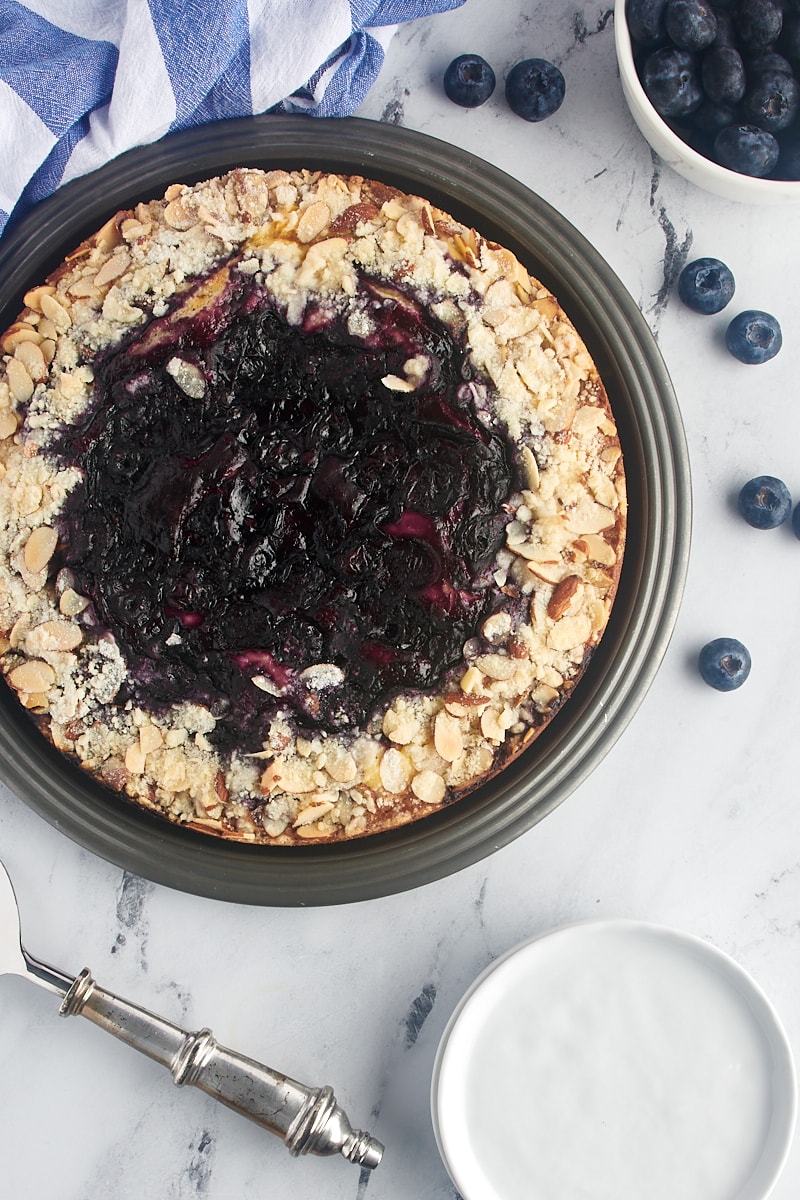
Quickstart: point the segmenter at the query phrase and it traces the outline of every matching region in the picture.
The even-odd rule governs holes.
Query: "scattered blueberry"
[[[533,58],[521,61],[512,68],[507,78],[505,88],[507,101],[513,112],[527,121],[536,122],[546,119],[558,110],[564,99],[566,87],[563,73],[553,64],[543,59]]]
[[[644,62],[642,80],[646,92],[657,112],[663,117],[684,117],[699,107],[703,99],[695,58],[690,52],[672,47],[664,47],[651,53]]]
[[[698,657],[698,666],[701,676],[708,685],[720,691],[731,691],[740,687],[748,678],[751,667],[751,658],[748,650],[738,639],[722,637],[713,640],[705,645],[701,650]]]
[[[700,51],[710,46],[716,37],[717,29],[717,21],[711,5],[705,0],[668,0],[664,14],[664,23],[667,34],[675,46],[691,51]]]
[[[693,311],[707,315],[719,312],[732,300],[735,289],[735,282],[733,274],[725,264],[716,258],[706,257],[694,261],[686,265],[681,272],[678,282],[678,292],[681,299]]]
[[[489,63],[478,54],[464,54],[457,57],[449,64],[444,73],[443,84],[446,96],[455,103],[466,108],[478,107],[487,101],[494,91],[496,83],[495,73]]]
[[[768,175],[777,164],[779,155],[779,144],[772,133],[757,126],[749,124],[729,125],[720,131],[714,139],[714,152],[718,162],[723,166],[740,173],[759,178]]]
[[[739,0],[734,11],[734,21],[741,44],[752,51],[762,50],[774,43],[781,31],[783,18],[781,7],[770,0]]]
[[[752,76],[744,97],[744,112],[749,121],[773,133],[788,127],[794,121],[800,102],[800,86],[794,77],[781,71],[764,70]]]
[[[748,523],[755,528],[764,530],[776,528],[785,522],[792,510],[791,496],[785,483],[776,477],[765,475],[750,479],[739,492],[738,507],[741,514]]]
[[[733,318],[726,331],[726,345],[731,354],[741,362],[750,365],[762,364],[775,357],[781,348],[782,342],[782,335],[779,323],[773,315],[758,310],[746,310]]]
[[[800,540],[800,503],[794,509],[792,515],[792,529],[796,537]]]
[[[745,94],[746,80],[744,65],[741,56],[737,50],[728,46],[721,46],[710,49],[702,59],[701,74],[703,89],[708,100],[718,103],[737,104]]]

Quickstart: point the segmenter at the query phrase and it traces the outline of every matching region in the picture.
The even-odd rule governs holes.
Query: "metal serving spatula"
[[[126,1043],[170,1069],[175,1085],[191,1084],[247,1118],[281,1137],[292,1154],[331,1155],[337,1153],[359,1165],[372,1170],[380,1163],[384,1147],[366,1132],[353,1130],[330,1087],[310,1088],[235,1052],[218,1045],[208,1028],[193,1033],[99,987],[86,968],[74,979],[32,957],[22,945],[18,905],[8,873],[0,861],[0,974],[18,974],[61,996],[61,1016],[82,1015]]]

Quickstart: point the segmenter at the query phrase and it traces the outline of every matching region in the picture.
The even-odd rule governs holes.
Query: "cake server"
[[[330,1087],[311,1088],[238,1053],[218,1045],[208,1028],[192,1033],[100,987],[86,968],[73,978],[31,956],[22,944],[19,911],[11,880],[0,861],[0,974],[15,974],[31,980],[62,998],[60,1014],[64,1016],[82,1015],[116,1037],[169,1069],[176,1085],[192,1085],[281,1138],[294,1156],[305,1154],[330,1155],[338,1153],[364,1168],[373,1169],[380,1163],[384,1147],[368,1133],[353,1129]]]

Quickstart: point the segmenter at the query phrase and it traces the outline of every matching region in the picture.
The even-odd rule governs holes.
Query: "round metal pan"
[[[584,780],[622,733],[651,684],[671,636],[683,591],[690,541],[691,497],[687,448],[680,414],[668,373],[646,322],[618,278],[585,238],[549,205],[517,181],[469,153],[414,131],[364,120],[316,121],[301,117],[262,117],[219,123],[175,135],[119,157],[95,173],[66,185],[13,227],[0,244],[0,330],[16,317],[24,290],[38,282],[115,210],[160,196],[171,182],[192,183],[238,166],[321,169],[369,176],[420,194],[516,253],[527,268],[556,294],[586,342],[600,370],[618,422],[625,457],[630,509],[627,549],[619,591],[606,635],[573,696],[539,739],[491,782],[432,816],[395,831],[337,845],[278,848],[231,843],[176,827],[103,788],[47,743],[5,685],[0,686],[0,774],[12,790],[45,819],[81,845],[125,869],[180,890],[235,902],[282,906],[338,904],[399,892],[450,874],[494,852],[544,818]]]

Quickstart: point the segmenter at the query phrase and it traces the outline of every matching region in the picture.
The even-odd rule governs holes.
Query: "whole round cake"
[[[570,696],[607,624],[621,569],[626,518],[623,462],[614,418],[592,358],[556,299],[505,249],[421,199],[375,181],[309,171],[239,169],[193,186],[172,185],[163,198],[117,214],[24,297],[24,311],[0,339],[0,659],[5,680],[46,736],[108,788],[169,819],[218,836],[282,845],[361,837],[424,817],[474,789],[528,746]]]

